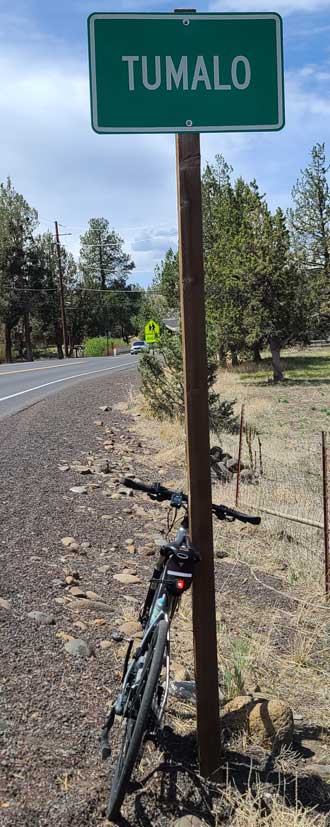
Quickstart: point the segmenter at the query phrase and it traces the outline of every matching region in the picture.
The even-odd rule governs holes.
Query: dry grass
[[[330,615],[323,595],[323,534],[321,530],[261,512],[263,524],[257,529],[237,523],[230,525],[214,521],[214,550],[225,550],[230,558],[216,562],[217,589],[216,600],[220,681],[227,697],[259,689],[267,695],[274,695],[288,702],[305,727],[305,744],[311,738],[317,761],[326,761],[326,753],[330,746],[329,714],[330,694],[330,671],[328,654],[330,649]],[[238,370],[219,374],[218,389],[224,398],[237,400],[237,411],[245,404],[247,422],[257,429],[262,443],[263,473],[256,486],[241,486],[240,507],[257,513],[259,509],[267,509],[322,523],[321,432],[329,423],[326,412],[321,410],[328,392],[327,381],[292,383],[279,388],[263,382],[242,380]],[[170,487],[186,488],[184,439],[182,428],[176,423],[162,423],[148,419],[142,403],[133,397],[129,410],[134,420],[134,430],[145,436],[147,431],[150,450],[142,459],[146,467],[146,479],[160,477]],[[224,793],[232,810],[232,827],[319,827],[326,824],[324,817],[298,807],[288,809],[279,796],[270,796],[265,805],[265,794],[262,788],[242,796],[232,786]],[[193,673],[193,650],[191,608],[191,594],[186,594],[181,605],[179,615],[172,629],[174,659],[183,663]],[[195,725],[195,706],[174,700],[169,703],[169,722],[180,735],[188,735]],[[229,485],[213,484],[213,501],[235,505],[236,476]],[[284,773],[302,770],[301,758],[294,749],[278,758],[278,769]],[[235,457],[238,451],[238,436],[223,435],[223,447]],[[243,462],[248,463],[248,448],[244,443]],[[243,740],[235,747],[245,749]],[[259,450],[256,438],[252,450]]]
[[[215,813],[217,827],[223,822],[222,811],[224,802],[232,812],[231,827],[326,827],[327,822],[326,817],[317,815],[299,806],[293,808],[287,807],[280,796],[274,796],[261,785],[253,792],[249,789],[244,796],[233,787],[228,787],[224,794],[224,800],[219,808],[219,816]]]

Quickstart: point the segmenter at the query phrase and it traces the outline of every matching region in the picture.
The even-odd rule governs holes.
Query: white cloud
[[[125,238],[137,235],[138,228],[154,228],[155,215],[161,213],[161,222],[172,227],[175,214],[174,136],[99,136],[92,132],[90,124],[88,74],[86,66],[72,60],[62,52],[48,56],[28,53],[21,49],[3,48],[0,57],[0,77],[7,80],[0,87],[1,130],[0,135],[0,181],[10,175],[16,188],[37,208],[42,219],[41,230],[46,229],[56,218],[74,234],[64,240],[76,254],[79,250],[79,237],[91,216],[104,215]]]
[[[174,247],[177,246],[177,228],[166,228],[162,229],[154,230],[151,231],[145,230],[132,242],[132,251],[140,251],[144,252],[153,251],[159,256],[164,255],[166,251],[170,246]]]
[[[238,12],[272,12],[276,11],[281,14],[288,14],[305,12],[310,13],[325,10],[329,10],[329,0],[276,0],[276,3],[271,0],[253,0],[252,5],[250,0],[222,0],[215,0],[209,3],[209,10],[219,12],[233,11]]]
[[[57,218],[73,235],[63,239],[74,252],[78,252],[79,238],[91,216],[104,215],[124,238],[137,266],[133,279],[140,281],[151,276],[155,265],[176,242],[176,196],[174,136],[151,135],[123,136],[100,136],[93,133],[90,125],[87,63],[71,58],[70,47],[55,39],[42,38],[32,29],[33,36],[15,48],[3,38],[0,56],[0,181],[10,174],[16,187],[40,213],[42,231]],[[266,192],[273,207],[279,204],[285,208],[289,202],[291,189],[302,167],[308,162],[308,153],[315,142],[325,140],[330,148],[330,104],[326,86],[329,64],[309,63],[286,76],[287,125],[281,133],[253,133],[201,135],[202,161],[212,161],[216,153],[222,153],[233,166],[235,176],[242,174],[248,181],[256,176],[262,191]]]

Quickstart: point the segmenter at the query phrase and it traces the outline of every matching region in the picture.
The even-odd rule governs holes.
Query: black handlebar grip
[[[150,494],[155,493],[155,486],[149,486],[139,481],[133,480],[129,478],[124,478],[121,482],[126,486],[135,490],[138,490],[142,492],[148,493]]]
[[[237,516],[237,519],[240,519],[247,523],[254,525],[260,525],[261,521],[261,520],[260,516],[241,515],[243,516]]]
[[[258,516],[249,515],[223,505],[212,505],[212,509],[215,514],[221,519],[226,519],[226,517],[236,520],[236,519],[244,523],[248,523],[254,525],[259,525],[262,519]]]

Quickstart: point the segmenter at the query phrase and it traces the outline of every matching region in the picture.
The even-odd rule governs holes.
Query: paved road
[[[133,367],[138,361],[136,357],[132,357],[128,354],[115,357],[91,358],[60,360],[45,360],[35,363],[24,363],[0,366],[0,419],[27,408],[39,401],[57,392],[62,388],[93,379],[93,377],[109,376],[113,373],[124,372]]]

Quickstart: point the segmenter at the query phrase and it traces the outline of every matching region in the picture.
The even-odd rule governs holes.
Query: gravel
[[[0,827],[104,827],[109,765],[101,762],[98,739],[104,717],[118,691],[125,651],[127,623],[135,624],[152,566],[140,541],[136,549],[135,540],[142,529],[148,542],[162,528],[164,511],[126,488],[121,495],[120,476],[134,474],[151,479],[155,473],[148,466],[148,433],[142,440],[128,429],[130,417],[115,409],[116,403],[126,400],[131,386],[136,382],[136,370],[119,375],[96,377],[39,403],[0,422],[1,465],[0,502],[2,529],[0,544],[1,570],[0,618],[1,640],[0,715]],[[197,819],[212,824],[210,791],[196,774],[196,742],[194,730],[181,737],[168,734],[159,752],[146,744],[141,767],[137,769],[135,778],[143,776],[143,787],[136,784],[126,798],[123,810],[125,827],[167,827],[193,811]],[[216,579],[218,591],[236,590],[251,605],[271,605],[293,610],[296,604],[278,593],[282,582],[261,571],[258,584],[244,567],[218,561]],[[105,462],[104,451],[108,453],[110,473],[97,474],[98,487],[89,482],[83,495],[71,490],[81,488],[81,474],[72,468]],[[134,570],[129,568],[127,544],[135,547]],[[81,598],[68,591],[78,578]],[[103,425],[96,419],[102,405]],[[56,621],[49,625],[40,615]],[[225,812],[221,823],[229,825]]]
[[[69,491],[79,484],[79,474],[69,469],[73,462],[86,462],[86,451],[97,454],[102,446],[104,430],[108,424],[134,446],[134,439],[126,432],[126,421],[119,412],[104,411],[103,429],[95,426],[95,416],[102,405],[123,401],[136,378],[136,371],[121,376],[98,377],[60,393],[2,421],[0,425],[1,457],[1,479],[0,502],[2,519],[1,560],[1,656],[0,700],[1,736],[0,781],[1,824],[10,827],[88,827],[103,824],[107,787],[107,768],[101,763],[97,738],[118,679],[115,670],[121,669],[122,657],[117,660],[118,643],[111,641],[112,649],[100,648],[100,640],[111,637],[115,618],[123,622],[123,587],[112,578],[124,568],[125,538],[141,527],[142,520],[124,514],[128,499],[107,500],[107,509],[112,518],[110,523],[100,520],[104,507],[103,490],[95,489],[81,496]],[[73,564],[79,573],[82,589],[101,595],[104,602],[96,599],[91,609],[71,610],[63,569]],[[82,658],[66,654],[78,645]],[[104,614],[106,625],[95,625],[94,620]],[[85,632],[75,628],[75,622],[85,622]],[[124,470],[126,459],[120,454],[118,458]],[[45,617],[55,620],[57,625],[47,625]],[[62,538],[71,538],[73,544],[62,543]],[[134,594],[142,587],[134,585]]]

